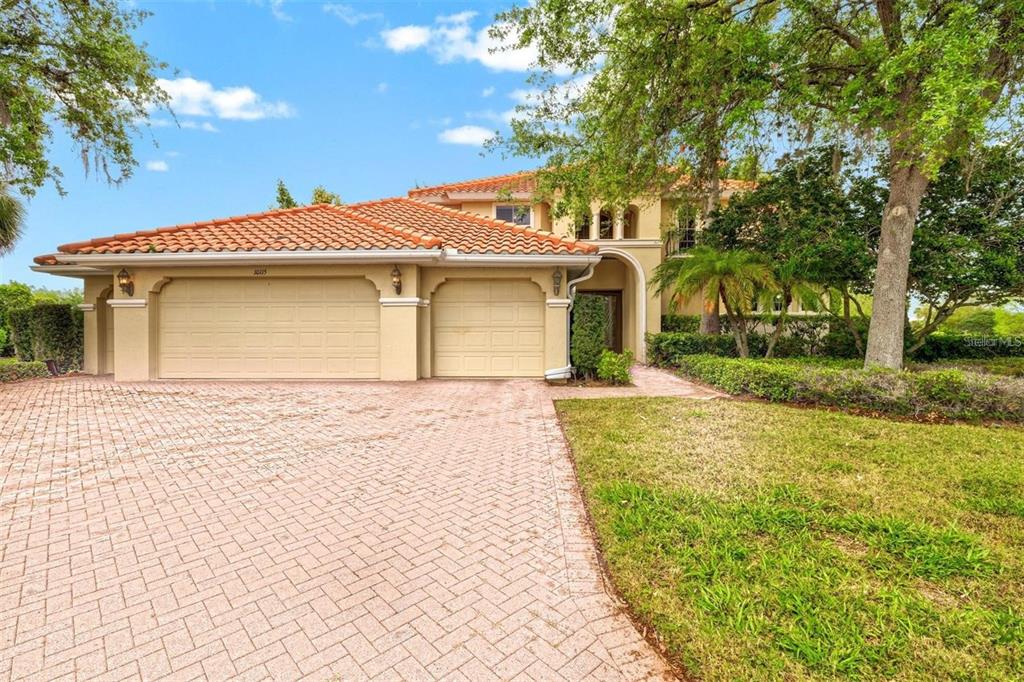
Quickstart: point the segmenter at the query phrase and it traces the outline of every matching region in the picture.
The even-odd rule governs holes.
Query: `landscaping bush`
[[[700,315],[688,315],[666,314],[662,316],[661,332],[672,332],[695,333],[699,332],[701,317]]]
[[[61,372],[81,369],[83,355],[83,324],[82,313],[74,305],[63,303],[38,303],[29,308],[9,311],[8,316],[17,357],[24,362],[54,360]]]
[[[917,371],[926,371],[936,369],[953,369],[1014,377],[1024,377],[1024,357],[1010,357],[1006,358],[966,359],[942,361],[934,363],[923,363],[910,365],[909,369]]]
[[[32,307],[11,309],[7,311],[7,322],[15,357],[25,362],[32,362],[35,358],[32,334]]]
[[[658,334],[650,334],[647,339],[648,347],[648,361],[654,365],[663,366],[674,366],[678,364],[680,358],[686,355],[697,354],[705,354],[723,356],[735,356],[737,352],[734,338],[730,335],[722,334],[702,334],[678,332],[663,332]]]
[[[606,349],[601,355],[597,369],[598,378],[613,384],[631,384],[631,369],[634,359],[632,351],[628,350],[620,354]]]
[[[578,373],[591,378],[596,373],[601,356],[606,347],[605,335],[608,323],[608,314],[604,299],[598,296],[581,294],[576,297],[573,308],[571,338],[571,360]]]
[[[932,362],[942,360],[971,359],[980,359],[1002,357],[1024,357],[1024,337],[1012,336],[978,336],[963,334],[940,334],[929,335],[922,347],[912,354],[914,360],[922,362]]]
[[[681,356],[679,366],[683,373],[732,394],[747,394],[773,401],[862,409],[897,415],[914,416],[935,415],[951,419],[994,419],[1024,422],[1024,381],[957,370],[941,370],[918,372],[883,370],[846,369],[792,361],[725,358],[711,355]]]
[[[0,383],[5,383],[32,378],[45,377],[49,375],[47,368],[45,363],[40,361],[24,362],[14,359],[2,359],[0,362]]]

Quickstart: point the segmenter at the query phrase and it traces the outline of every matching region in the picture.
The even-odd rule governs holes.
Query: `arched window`
[[[573,226],[575,239],[589,239],[590,227],[592,218],[589,212],[582,212],[577,217]]]
[[[606,207],[601,209],[599,216],[599,230],[598,239],[613,239],[613,212],[611,208]]]
[[[625,210],[623,216],[623,239],[634,239],[638,238],[639,209],[634,205],[630,205]]]

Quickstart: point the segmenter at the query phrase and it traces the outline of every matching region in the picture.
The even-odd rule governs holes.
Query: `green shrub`
[[[577,371],[584,376],[591,377],[595,375],[601,355],[606,347],[606,331],[608,327],[608,313],[604,298],[599,296],[579,294],[573,303],[571,338],[571,360]]]
[[[15,357],[25,362],[35,361],[34,345],[32,334],[32,307],[11,309],[7,311],[7,321],[10,334],[10,340],[13,346]]]
[[[19,360],[11,359],[0,360],[0,383],[5,383],[32,378],[45,377],[50,375],[44,362],[32,361],[34,362],[23,362]]]
[[[691,355],[681,357],[679,366],[683,373],[732,394],[748,394],[772,401],[861,409],[897,415],[916,416],[935,415],[952,419],[994,419],[1024,422],[1024,380],[953,370],[914,372],[877,369],[865,370],[786,360],[735,359],[708,355]]]
[[[615,384],[631,384],[631,369],[634,359],[632,351],[628,350],[620,354],[607,349],[602,352],[597,369],[597,375],[599,379]]]
[[[75,305],[64,303],[38,303],[28,308],[9,311],[8,316],[17,357],[24,362],[54,360],[61,372],[81,369],[83,357],[83,322],[82,313]]]
[[[978,336],[963,334],[932,334],[927,337],[923,346],[911,355],[915,361],[932,362],[942,360],[971,359],[980,359],[1002,357],[1024,357],[1024,337],[1014,336]]]
[[[32,307],[32,336],[36,360],[54,360],[61,372],[81,369],[83,357],[83,320],[81,312],[76,306],[62,303],[39,303]]]
[[[662,316],[661,327],[662,332],[672,332],[695,333],[699,332],[701,317],[700,315],[688,315],[666,314]]]

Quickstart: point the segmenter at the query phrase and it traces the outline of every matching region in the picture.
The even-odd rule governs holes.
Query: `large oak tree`
[[[541,0],[505,13],[495,31],[518,46],[535,45],[540,68],[538,104],[513,124],[511,151],[547,157],[548,172],[542,174],[542,189],[564,188],[563,210],[577,210],[592,196],[618,203],[694,172],[698,186],[714,186],[718,158],[789,143],[847,139],[875,149],[887,158],[888,199],[879,220],[881,229],[866,364],[893,367],[902,366],[908,268],[917,213],[929,182],[943,163],[1016,119],[1017,91],[1024,72],[1024,0],[855,0],[662,0],[624,3],[607,0]],[[567,88],[555,74],[576,74]]]

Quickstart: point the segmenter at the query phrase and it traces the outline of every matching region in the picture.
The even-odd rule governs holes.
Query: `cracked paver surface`
[[[669,669],[639,634],[604,585],[551,398],[559,392],[537,381],[424,381],[412,383],[163,382],[119,385],[105,378],[76,377],[0,386],[0,679],[514,679],[645,679],[670,677]]]

